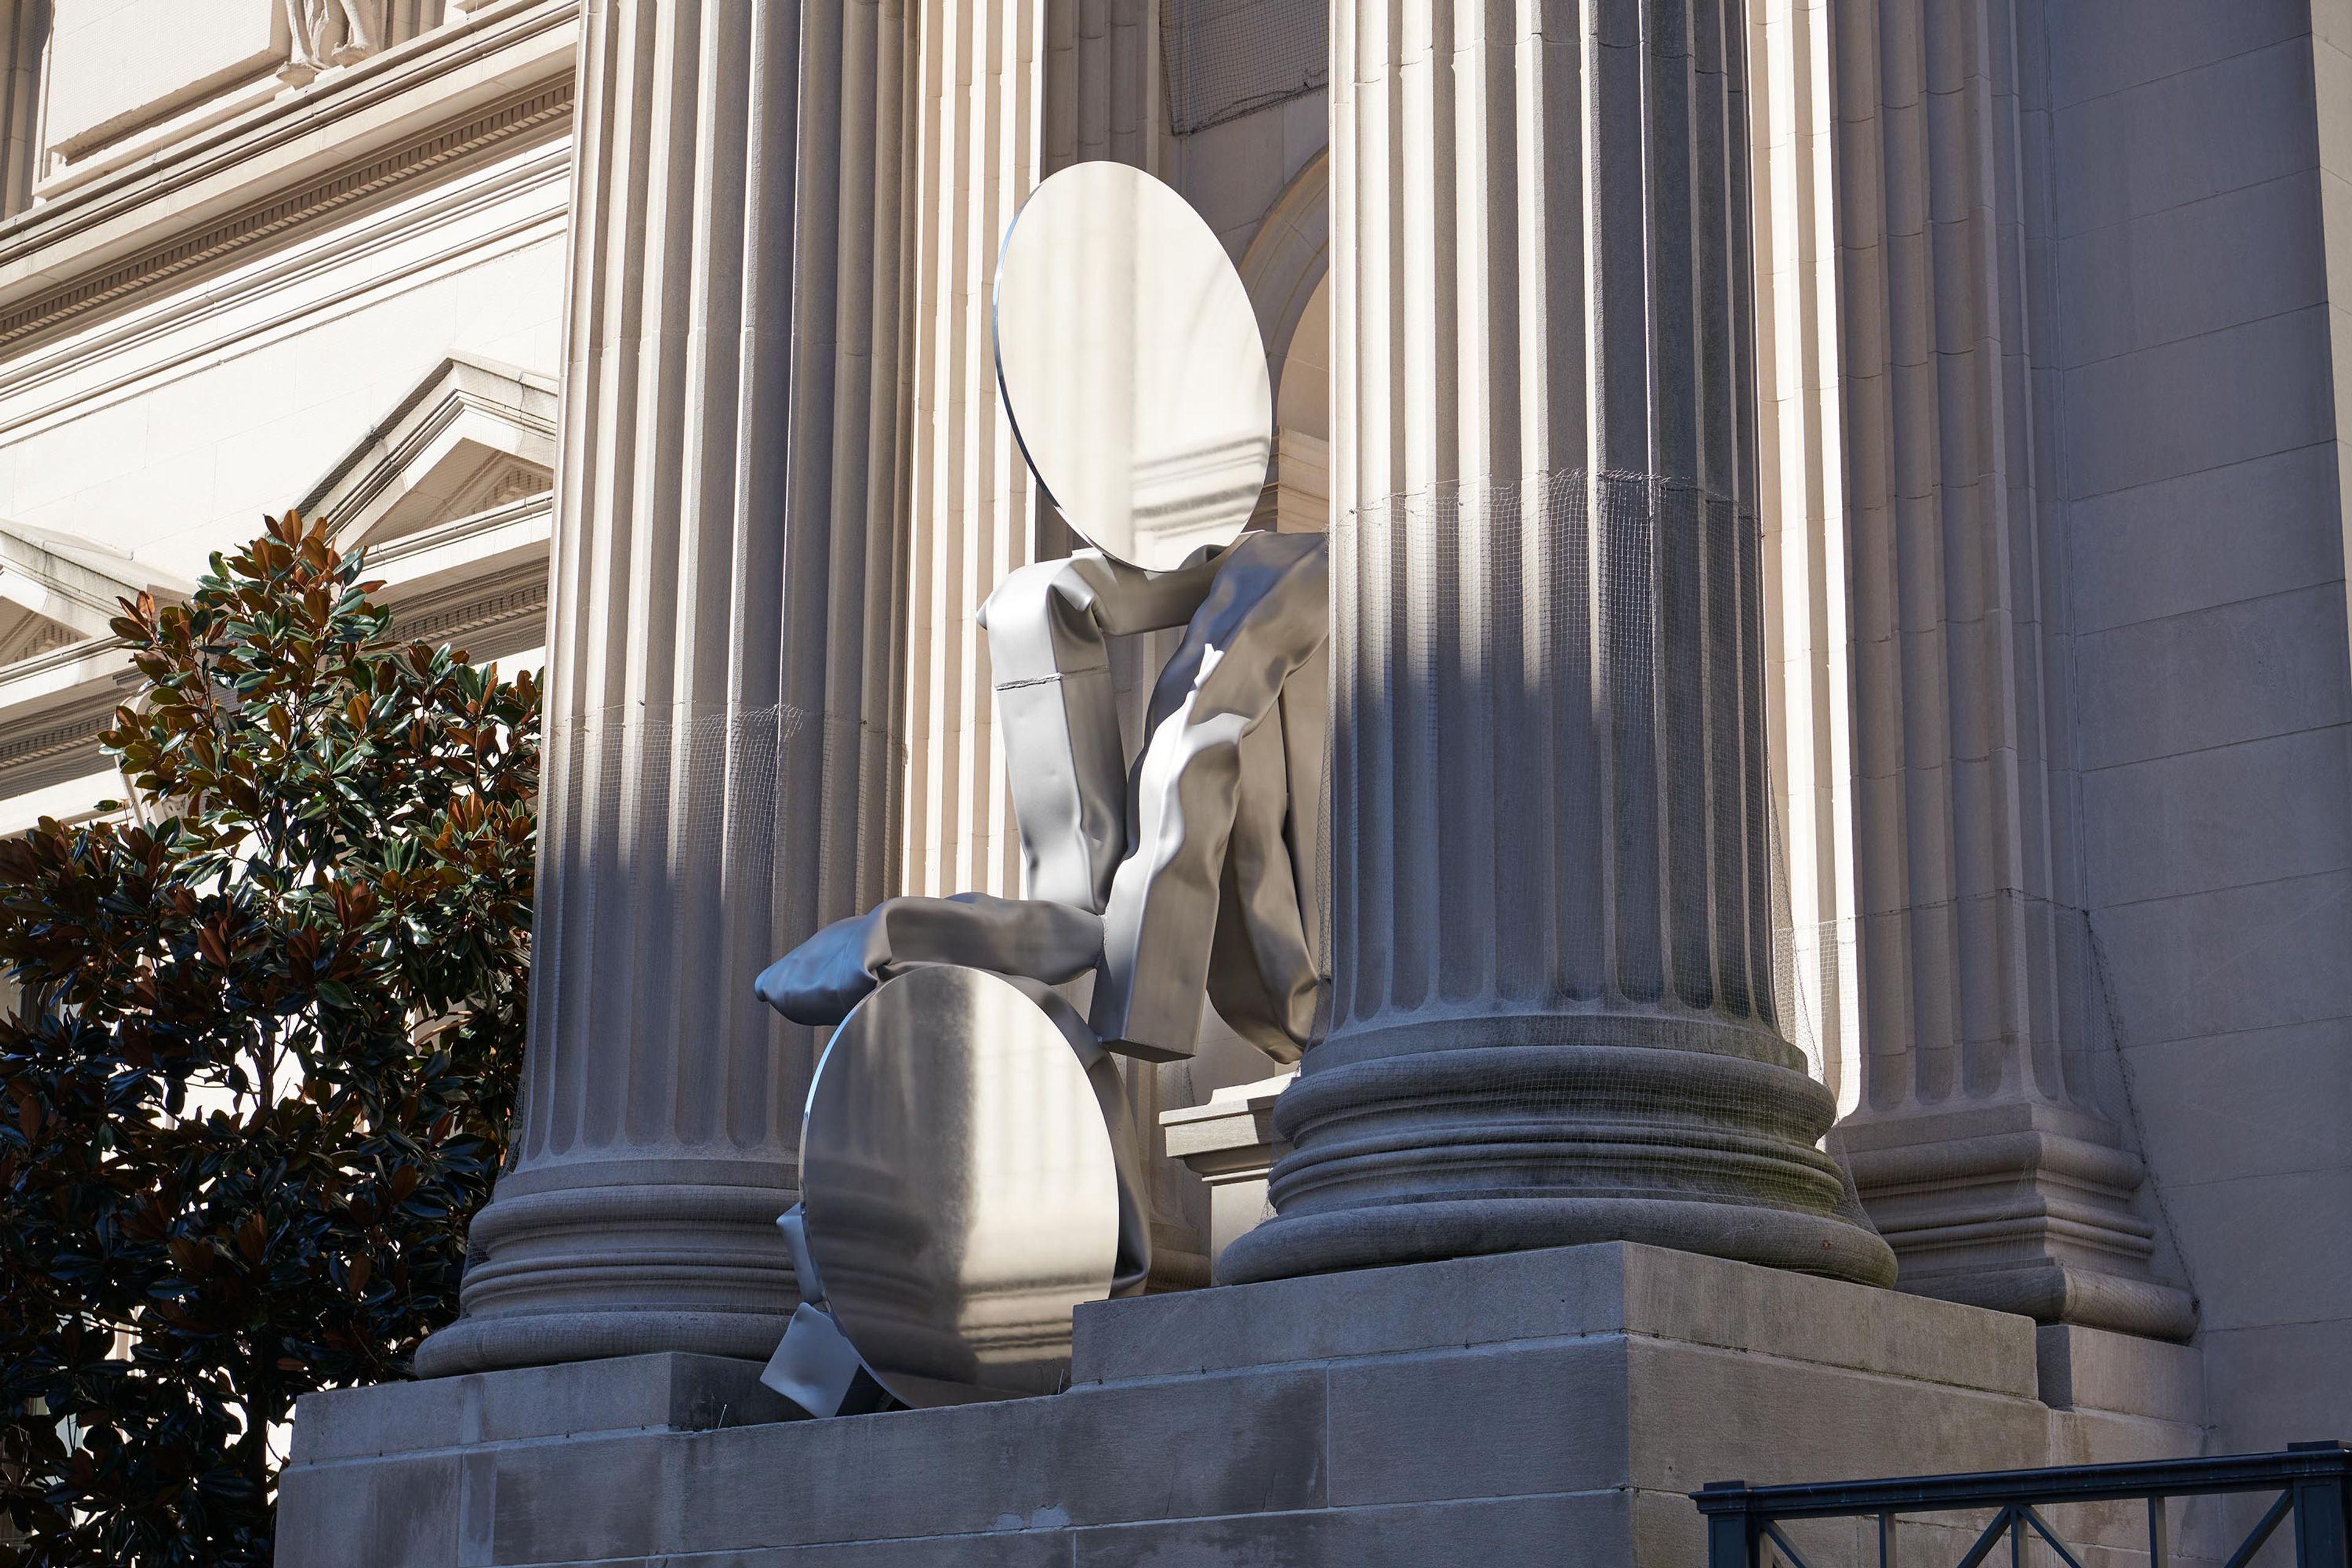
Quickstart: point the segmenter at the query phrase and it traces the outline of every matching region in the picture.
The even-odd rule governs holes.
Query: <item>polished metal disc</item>
[[[1273,405],[1263,342],[1246,290],[1217,237],[1181,195],[1149,174],[1122,163],[1077,163],[1044,181],[1020,209],[999,257],[994,310],[997,366],[1003,397],[1029,464],[1070,525],[1107,555],[1152,571],[1176,567],[1202,547],[1229,544],[1244,528],[1263,490],[1272,443]]]
[[[1118,1249],[1118,1184],[1110,1138],[1093,1087],[1066,1039],[1039,1007],[1006,981],[978,970],[941,966],[916,968],[884,984],[849,1013],[823,1055],[806,1105],[800,1172],[806,1243],[834,1318],[876,1377],[904,1404],[928,1405],[977,1397],[1055,1392],[1066,1379],[1075,1305],[1108,1295]]]

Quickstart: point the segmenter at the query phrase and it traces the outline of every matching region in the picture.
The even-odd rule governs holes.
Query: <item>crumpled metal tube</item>
[[[835,1026],[885,979],[920,963],[957,964],[1055,985],[1095,968],[1101,952],[1101,921],[1097,915],[1055,902],[964,893],[947,898],[900,897],[884,900],[864,914],[827,925],[761,973],[754,984],[759,997],[795,1024]]]
[[[1024,566],[1007,576],[983,605],[978,619],[988,633],[997,717],[1031,896],[1098,913],[1106,905],[1116,868],[1129,851],[1128,781],[1107,639],[1110,637],[1183,626],[1211,592],[1222,557],[1209,554],[1172,572],[1146,572],[1088,549],[1066,559]]]
[[[1328,549],[1322,535],[1252,532],[1219,559],[1214,583],[1154,689],[1150,738],[1137,778],[1135,848],[1117,869],[1104,916],[1104,947],[1089,1023],[1109,1049],[1152,1059],[1185,1058],[1194,1051],[1202,994],[1213,987],[1229,1024],[1290,1060],[1314,1037],[1321,989],[1284,819],[1292,785],[1278,715],[1285,685],[1320,652],[1329,635]],[[1217,928],[1229,919],[1236,927],[1221,941]]]

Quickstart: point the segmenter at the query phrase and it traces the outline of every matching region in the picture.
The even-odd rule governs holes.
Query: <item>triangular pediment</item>
[[[0,521],[0,666],[81,641],[110,635],[109,623],[121,613],[120,602],[147,591],[162,598],[186,597],[194,585],[125,554],[46,530]]]
[[[551,379],[485,359],[454,355],[444,361],[314,486],[299,508],[306,517],[325,517],[340,549],[373,546],[435,530],[456,520],[499,511],[552,490],[558,391]]]

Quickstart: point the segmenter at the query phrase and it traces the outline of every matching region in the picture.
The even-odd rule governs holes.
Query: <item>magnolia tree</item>
[[[267,1563],[278,1436],[299,1394],[398,1376],[421,1337],[455,1316],[467,1220],[487,1195],[505,1144],[523,1036],[537,770],[538,693],[529,674],[508,682],[452,650],[392,640],[388,615],[320,528],[290,514],[207,575],[188,605],[129,605],[113,627],[129,646],[145,689],[103,737],[133,796],[111,817],[71,827],[49,821],[0,847],[0,953],[24,999],[0,1027],[0,1560],[32,1565]]]

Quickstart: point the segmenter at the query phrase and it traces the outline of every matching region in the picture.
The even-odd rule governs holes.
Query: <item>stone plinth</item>
[[[1616,1243],[1477,1258],[1104,1303],[1081,1310],[1073,1389],[1057,1397],[825,1422],[773,1421],[747,1363],[664,1354],[312,1396],[301,1405],[281,1495],[282,1568],[439,1568],[709,1561],[737,1568],[826,1564],[1686,1564],[1700,1560],[1699,1517],[1684,1494],[1714,1479],[1769,1482],[2158,1457],[2197,1451],[2193,1411],[2150,1408],[2179,1369],[2131,1363],[2177,1349],[2080,1329],[2050,1342],[2025,1318],[1691,1255]],[[1806,1542],[1815,1568],[1860,1561],[1858,1531]],[[1957,1558],[1950,1524],[1919,1523],[1919,1550]],[[2133,1523],[2120,1512],[2072,1524],[2123,1545]],[[2192,1548],[2199,1521],[2175,1519]]]
[[[1210,1259],[1213,1266],[1234,1239],[1255,1228],[1266,1215],[1268,1181],[1279,1147],[1273,1127],[1273,1110],[1279,1095],[1297,1077],[1294,1069],[1261,1080],[1218,1089],[1207,1103],[1167,1110],[1160,1115],[1164,1152],[1179,1161],[1208,1185],[1211,1206]]]

